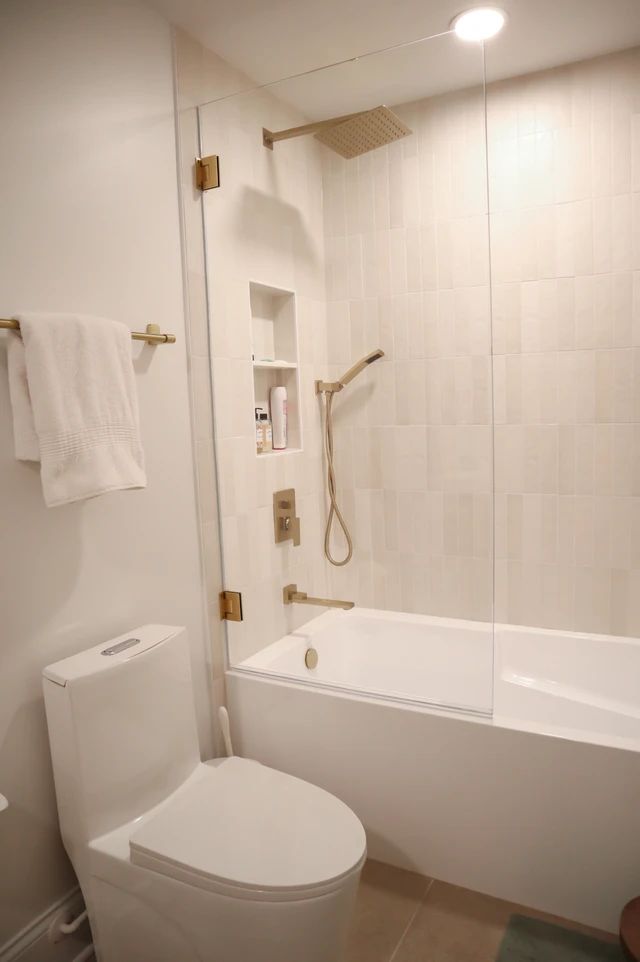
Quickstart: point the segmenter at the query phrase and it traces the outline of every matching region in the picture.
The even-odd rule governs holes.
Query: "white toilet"
[[[346,805],[320,788],[239,757],[200,762],[186,631],[177,627],[149,625],[44,669],[44,692],[62,837],[80,882],[89,913],[99,962],[337,962],[341,958],[366,846],[362,824]]]

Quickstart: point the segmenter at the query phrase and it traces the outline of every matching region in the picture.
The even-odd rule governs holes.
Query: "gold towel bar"
[[[170,334],[162,333],[158,325],[150,324],[146,328],[146,332],[131,332],[132,339],[145,341],[149,344],[161,344],[170,343],[172,344],[176,342],[176,335]],[[20,330],[19,322],[15,320],[5,319],[0,319],[0,329],[8,329],[18,331]]]

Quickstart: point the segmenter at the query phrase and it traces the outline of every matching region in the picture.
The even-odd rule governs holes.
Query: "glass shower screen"
[[[212,55],[202,68],[210,74],[211,101],[199,107],[200,154],[220,156],[220,188],[203,193],[216,451],[225,586],[242,592],[244,621],[227,623],[229,666],[384,693],[386,678],[394,696],[490,713],[493,641],[493,488],[491,330],[483,51],[446,34],[257,88]],[[328,563],[323,550],[328,509],[325,396],[316,394],[316,380],[340,387],[331,394],[336,499],[353,542],[353,557],[342,567]],[[319,650],[319,663],[310,671],[296,647],[313,618],[312,631],[337,637],[353,624],[355,641],[342,639],[339,651]],[[288,426],[285,448],[274,449],[268,439],[275,387],[286,390]],[[366,637],[380,649],[380,671],[365,679],[345,669]],[[312,598],[355,602],[352,612],[301,603],[284,604],[283,589],[292,585]],[[342,388],[340,380],[349,367],[378,348],[384,353]],[[330,545],[335,558],[345,558],[348,546],[339,525],[334,525]],[[273,500],[278,491],[281,511],[292,518],[279,541]],[[295,493],[295,512],[287,507],[291,488]]]

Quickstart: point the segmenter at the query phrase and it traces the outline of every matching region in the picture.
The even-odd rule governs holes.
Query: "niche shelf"
[[[253,364],[254,368],[268,370],[280,370],[297,369],[297,364],[292,362],[287,362],[281,361],[277,363],[268,361],[254,361]]]
[[[288,446],[284,450],[271,452],[275,457],[302,451],[302,436],[299,399],[298,346],[295,292],[251,281],[249,285],[251,313],[254,397],[254,408],[261,408],[270,413],[269,402],[270,388],[283,385],[287,391],[288,417]],[[268,457],[269,453],[258,456]]]

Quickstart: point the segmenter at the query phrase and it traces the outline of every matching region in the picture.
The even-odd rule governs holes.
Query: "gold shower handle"
[[[281,540],[285,540],[290,539],[295,547],[300,545],[300,519],[297,517],[284,517],[280,521]]]
[[[295,489],[285,489],[274,493],[273,498],[274,535],[276,545],[291,540],[294,546],[300,546],[301,528],[300,519],[296,514]]]

